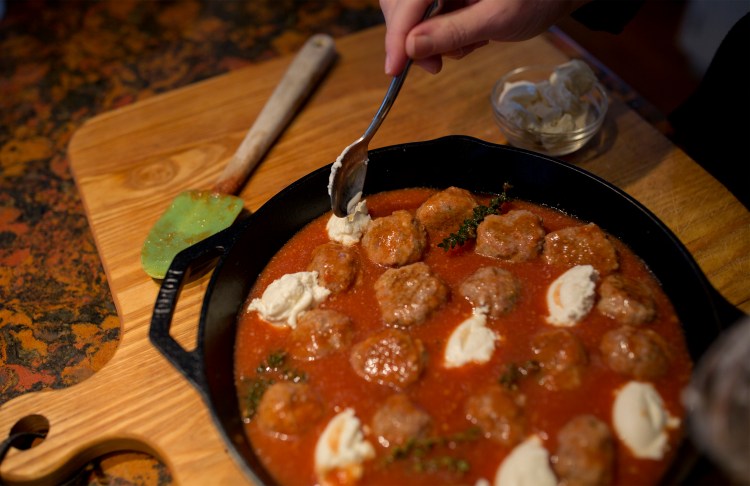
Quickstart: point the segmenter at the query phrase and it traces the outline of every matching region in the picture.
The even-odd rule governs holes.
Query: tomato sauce
[[[377,455],[364,463],[364,474],[358,484],[464,484],[473,485],[480,477],[492,482],[498,467],[511,450],[483,437],[457,441],[470,427],[463,405],[471,392],[489,383],[497,383],[509,363],[523,363],[531,359],[530,340],[535,333],[553,328],[544,321],[547,314],[546,291],[551,282],[564,271],[538,258],[528,262],[511,263],[475,254],[472,241],[449,252],[437,247],[437,241],[430,241],[423,260],[452,289],[449,301],[424,323],[410,327],[408,332],[423,343],[429,359],[418,381],[402,391],[432,417],[435,436],[455,439],[435,448],[431,453],[459,458],[469,466],[467,472],[441,468],[434,471],[416,470],[413,460],[387,460],[394,451],[379,444],[377,438],[366,432],[378,405],[395,392],[392,388],[365,381],[351,369],[348,349],[311,362],[286,359],[285,365],[305,374],[306,382],[313,386],[325,405],[325,416],[310,429],[296,436],[277,437],[261,430],[253,419],[246,422],[246,433],[263,464],[280,483],[289,485],[316,484],[313,459],[316,441],[332,416],[350,406],[364,425],[365,437],[373,446]],[[583,342],[589,361],[580,386],[572,390],[550,391],[531,378],[519,380],[517,392],[525,396],[524,409],[528,434],[537,434],[552,457],[557,447],[557,431],[576,414],[591,414],[608,424],[615,439],[615,484],[654,484],[664,474],[681,440],[682,426],[669,432],[669,450],[663,460],[636,459],[616,437],[611,417],[615,390],[632,379],[609,369],[597,350],[603,333],[620,325],[594,310],[570,330]],[[471,315],[473,306],[456,292],[461,282],[478,268],[489,264],[511,270],[522,282],[521,296],[513,312],[497,318],[488,318],[487,325],[501,337],[488,364],[471,364],[452,370],[441,366],[446,341],[455,327]],[[661,335],[669,347],[669,370],[653,382],[670,414],[684,423],[685,418],[679,395],[690,379],[691,363],[683,334],[673,307],[644,263],[622,243],[611,237],[617,249],[621,273],[647,283],[654,293],[658,317],[646,326]],[[236,342],[235,369],[242,408],[247,401],[245,381],[258,375],[258,367],[271,353],[287,349],[290,330],[269,325],[254,311],[240,315]],[[359,244],[355,246],[361,261],[360,278],[350,290],[332,295],[319,306],[347,314],[355,322],[353,344],[384,328],[372,283],[387,269],[371,262]],[[260,296],[269,284],[284,274],[305,271],[314,249],[329,240],[325,228],[329,213],[309,223],[278,252],[258,279],[247,300]],[[431,189],[408,189],[368,196],[367,203],[372,219],[388,215],[397,208],[413,211],[436,191]],[[551,208],[513,200],[503,206],[503,213],[514,208],[528,209],[541,217],[546,232],[585,223]],[[488,197],[476,197],[479,202],[487,205]]]

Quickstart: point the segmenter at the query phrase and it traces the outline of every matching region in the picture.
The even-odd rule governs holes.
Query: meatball
[[[549,331],[545,331],[534,336],[531,343],[532,351],[541,369],[540,384],[550,390],[569,390],[578,387],[581,381],[581,374],[588,363],[588,356],[582,343],[576,336],[566,329],[556,329]]]
[[[591,415],[580,415],[570,420],[558,433],[557,461],[552,464],[562,486],[595,486],[611,484],[613,475],[614,455],[614,441],[610,430],[606,423]]]
[[[372,431],[377,436],[380,443],[385,447],[392,445],[402,445],[411,439],[425,436],[431,427],[432,421],[429,414],[417,407],[409,398],[402,394],[396,394],[389,397],[374,414],[372,421]]]
[[[499,267],[482,267],[463,281],[459,288],[459,293],[470,301],[474,307],[488,307],[490,317],[498,317],[509,312],[513,309],[520,294],[520,283],[512,273]]]
[[[661,336],[652,330],[626,326],[608,331],[602,338],[599,348],[608,366],[613,370],[622,374],[631,376],[637,379],[654,379],[662,376],[666,373],[669,363],[669,358],[667,344]]]
[[[408,333],[395,329],[385,329],[354,345],[350,355],[350,363],[357,374],[366,380],[398,389],[402,389],[417,381],[424,367],[425,361],[425,354],[422,342],[418,339],[413,339]]]
[[[615,248],[605,233],[596,224],[590,223],[585,225],[564,228],[547,234],[544,243],[543,256],[548,263],[563,265],[567,267],[589,264],[593,266],[602,276],[607,275],[619,267],[619,262]]]
[[[323,406],[321,401],[310,386],[304,383],[278,382],[269,387],[263,395],[258,405],[256,419],[259,427],[267,432],[287,436],[301,433],[313,426],[323,416]]]
[[[367,255],[373,262],[385,266],[397,267],[412,263],[420,260],[427,243],[427,238],[425,230],[421,223],[412,216],[408,211],[398,210],[387,216],[375,219],[370,222],[362,239],[362,245]]]
[[[486,438],[493,440],[505,446],[510,447],[518,443],[524,438],[526,425],[523,410],[516,401],[513,394],[499,385],[490,385],[469,397],[465,405],[466,418],[473,424],[479,427]]]
[[[622,324],[631,325],[639,325],[647,323],[653,320],[656,314],[656,306],[651,290],[643,283],[620,274],[611,274],[603,279],[599,288],[599,300],[596,307],[598,311]]]
[[[464,220],[473,216],[473,210],[477,203],[472,194],[467,190],[455,187],[450,187],[429,197],[416,211],[416,218],[423,224],[427,231],[443,234],[457,231]]]
[[[352,323],[349,317],[335,310],[317,308],[305,312],[298,318],[297,325],[290,334],[290,353],[294,358],[311,361],[323,357],[347,347],[351,343],[352,329]]]
[[[409,327],[421,323],[425,320],[449,298],[449,287],[437,276],[432,271],[428,265],[422,262],[419,262],[399,268],[386,270],[376,281],[374,285],[375,293],[385,324],[401,327]]]
[[[345,291],[350,287],[356,279],[360,266],[359,257],[356,251],[353,247],[347,247],[335,242],[328,242],[317,247],[313,252],[311,263],[307,267],[308,271],[318,271],[319,283],[334,293]]]
[[[545,234],[540,217],[527,210],[512,210],[503,215],[487,215],[477,228],[477,234],[475,252],[485,256],[516,262],[528,261],[538,256],[542,249]]]

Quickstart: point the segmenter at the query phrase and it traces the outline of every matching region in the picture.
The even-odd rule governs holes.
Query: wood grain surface
[[[0,407],[0,433],[5,435],[30,415],[42,415],[50,423],[48,437],[31,450],[11,450],[2,465],[2,477],[10,483],[55,482],[85,459],[107,451],[133,448],[154,453],[168,464],[177,482],[184,484],[240,484],[246,481],[228,453],[198,393],[148,342],[149,321],[159,282],[147,278],[139,264],[140,247],[151,227],[179,191],[206,186],[219,175],[290,63],[291,56],[252,66],[98,116],[85,124],[75,135],[69,147],[69,156],[121,320],[123,337],[115,356],[102,370],[78,385],[62,390],[23,395]],[[750,213],[713,178],[625,105],[613,99],[602,134],[588,147],[565,159],[618,185],[657,215],[684,242],[714,286],[731,302],[750,313]],[[322,84],[255,171],[241,193],[247,208],[253,211],[290,182],[334,160],[344,148],[362,134],[381,101],[390,80],[383,73],[383,27],[377,27],[337,41],[338,60]],[[510,69],[528,64],[565,62],[567,58],[541,36],[518,44],[493,44],[458,62],[448,61],[438,77],[413,69],[388,117],[369,148],[463,133],[500,144],[505,142],[494,123],[488,97],[495,80]],[[207,275],[184,288],[171,332],[189,350],[194,344],[201,299],[208,281]]]

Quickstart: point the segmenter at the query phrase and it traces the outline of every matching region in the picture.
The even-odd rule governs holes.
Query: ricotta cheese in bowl
[[[583,147],[599,130],[606,114],[608,103],[605,91],[588,65],[581,60],[573,60],[557,66],[531,66],[515,69],[501,78],[492,89],[491,100],[496,121],[510,144],[554,156],[571,153]]]

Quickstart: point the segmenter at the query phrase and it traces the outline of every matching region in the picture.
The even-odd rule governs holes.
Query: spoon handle
[[[401,73],[393,78],[391,82],[384,98],[379,108],[370,124],[362,136],[361,140],[368,144],[379,128],[389,111],[402,86],[413,61],[409,57]],[[442,0],[434,0],[427,9],[423,17],[422,22],[436,14],[442,5]]]
[[[391,82],[384,98],[379,108],[370,124],[362,136],[362,140],[368,143],[377,131],[388,113],[400,90],[403,84],[409,69],[412,63],[412,59],[408,59],[401,73],[397,76],[393,78]]]

